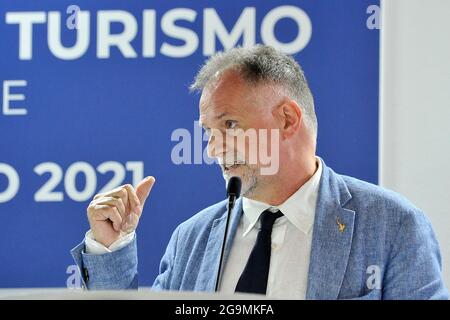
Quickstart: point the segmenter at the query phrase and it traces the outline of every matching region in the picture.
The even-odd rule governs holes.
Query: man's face
[[[200,117],[199,122],[209,135],[208,146],[208,155],[213,158],[217,158],[222,170],[224,178],[228,181],[231,176],[239,176],[242,181],[242,194],[248,196],[262,183],[267,180],[265,176],[261,174],[261,168],[267,165],[267,157],[278,157],[278,148],[274,148],[274,142],[278,147],[279,140],[274,131],[278,132],[273,114],[277,102],[275,96],[263,92],[258,88],[247,83],[234,71],[227,71],[214,83],[205,88],[200,99]]]

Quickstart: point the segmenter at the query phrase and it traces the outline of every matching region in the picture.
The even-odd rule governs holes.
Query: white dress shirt
[[[125,235],[124,235],[114,242],[108,247],[105,246],[95,240],[90,229],[85,236],[85,250],[87,254],[100,254],[109,253],[114,251],[119,250],[129,244],[133,240],[135,233],[134,231]]]
[[[305,299],[306,294],[309,263],[316,204],[322,169],[321,161],[317,159],[318,168],[312,177],[290,197],[282,204],[276,207],[243,197],[243,217],[239,224],[228,259],[225,265],[220,287],[220,291],[226,293],[233,293],[255,243],[260,227],[259,216],[267,209],[274,211],[280,210],[284,215],[276,220],[272,230],[272,242],[270,266],[266,295],[270,297],[284,299]]]
[[[274,211],[280,210],[284,215],[276,220],[272,230],[272,244],[270,266],[267,288],[267,296],[282,299],[305,299],[306,294],[309,263],[316,204],[322,169],[321,161],[316,157],[317,169],[313,176],[290,197],[282,204],[276,207],[243,197],[243,217],[239,223],[230,253],[224,268],[219,291],[226,293],[234,293],[236,285],[244,269],[249,256],[255,243],[260,226],[259,217],[261,213],[267,209]],[[135,232],[125,235],[116,241],[108,248],[94,240],[91,231],[87,231],[85,239],[86,254],[101,254],[115,251],[127,245],[134,238]]]

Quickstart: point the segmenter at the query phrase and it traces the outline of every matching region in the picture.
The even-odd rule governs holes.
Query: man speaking
[[[264,294],[270,297],[296,299],[448,299],[448,294],[442,279],[439,247],[430,223],[425,215],[400,195],[369,183],[335,173],[316,153],[317,123],[312,95],[302,69],[294,59],[267,46],[257,45],[250,48],[237,48],[212,56],[200,70],[191,88],[201,92],[199,121],[209,135],[208,155],[218,160],[226,181],[238,176],[242,182],[242,192],[228,216],[228,199],[206,208],[178,226],[172,236],[160,264],[159,274],[152,285],[155,290],[213,291],[217,287],[222,293],[244,292]],[[82,273],[84,285],[89,289],[125,289],[138,287],[136,236],[135,230],[155,179],[149,176],[133,188],[130,184],[95,196],[87,209],[90,226],[84,241],[72,250],[72,254]],[[268,171],[267,162],[254,155],[261,155],[262,149],[276,159],[276,167]],[[223,268],[217,277],[224,243]]]

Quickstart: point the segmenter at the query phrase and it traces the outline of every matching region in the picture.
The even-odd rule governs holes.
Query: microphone
[[[235,200],[240,197],[241,187],[241,180],[238,176],[234,176],[230,178],[230,179],[227,186],[227,195],[229,202],[229,206],[234,207]]]
[[[227,217],[224,235],[224,239],[223,239],[220,258],[215,287],[215,292],[217,292],[219,287],[219,283],[220,283],[223,264],[224,253],[226,244],[226,241],[231,213],[234,206],[236,199],[239,198],[241,190],[241,180],[238,176],[234,176],[229,179],[227,186],[228,207],[227,212]]]

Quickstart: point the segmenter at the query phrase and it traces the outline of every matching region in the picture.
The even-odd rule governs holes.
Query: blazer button
[[[84,277],[86,282],[90,281],[89,280],[89,274],[87,269],[85,268],[83,268]]]

